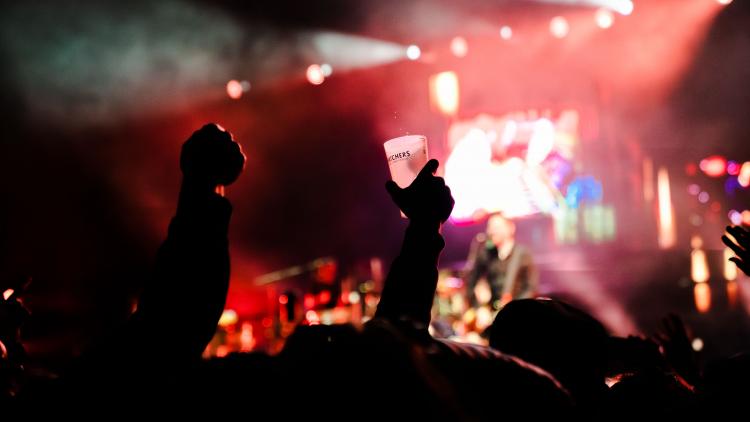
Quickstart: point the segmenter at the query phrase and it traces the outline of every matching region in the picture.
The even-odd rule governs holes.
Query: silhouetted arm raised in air
[[[439,165],[438,160],[429,160],[410,187],[401,189],[391,180],[385,186],[393,200],[409,219],[400,255],[392,263],[376,313],[376,318],[383,318],[393,322],[406,320],[425,329],[430,323],[430,314],[438,278],[437,267],[439,255],[444,246],[444,241],[440,233],[441,224],[447,220],[453,208],[454,202],[449,189],[442,178],[433,176]]]
[[[176,212],[170,224],[167,237],[158,252],[153,277],[147,285],[129,325],[131,334],[143,337],[150,345],[186,358],[198,358],[213,335],[219,318],[224,308],[229,282],[230,268],[227,233],[232,209],[230,203],[222,194],[223,187],[235,181],[244,167],[245,157],[238,143],[234,142],[230,133],[213,124],[208,124],[193,134],[183,145],[180,161],[183,179]]]

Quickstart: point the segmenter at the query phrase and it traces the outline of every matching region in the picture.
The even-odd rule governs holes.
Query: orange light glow
[[[218,326],[225,327],[236,324],[238,320],[238,317],[236,311],[230,309],[226,309],[222,314],[218,322]]]
[[[702,283],[707,282],[710,276],[705,252],[701,249],[696,249],[691,252],[691,278],[694,282],[698,283]]]
[[[727,294],[728,304],[730,308],[735,308],[737,304],[738,300],[738,285],[736,281],[728,281],[726,286]]]
[[[239,81],[235,80],[230,80],[226,85],[226,90],[229,97],[233,99],[238,99],[242,97],[243,91],[243,86]]]
[[[324,73],[320,66],[316,64],[308,66],[306,71],[306,75],[308,82],[314,85],[319,85],[323,83],[325,79]]]
[[[711,292],[710,287],[708,283],[696,283],[694,286],[694,296],[696,308],[700,313],[705,313],[709,311],[711,306]]]
[[[452,116],[457,113],[459,105],[459,82],[456,73],[451,71],[447,71],[433,75],[430,79],[430,95],[432,105],[440,112],[448,116]]]
[[[738,177],[738,182],[741,186],[746,187],[750,186],[750,162],[746,162],[741,165]]]
[[[736,255],[729,248],[725,248],[723,254],[724,269],[723,270],[724,278],[728,281],[733,281],[737,279],[738,274],[736,264],[728,260]]]
[[[255,340],[253,336],[253,328],[251,322],[243,322],[242,324],[240,338],[240,351],[244,352],[248,352],[252,351],[255,346]]]
[[[659,219],[659,229],[658,240],[659,246],[663,249],[667,249],[673,247],[676,242],[676,230],[674,224],[674,212],[671,197],[669,175],[666,167],[662,167],[658,170],[657,179],[658,205]]]
[[[8,300],[14,293],[14,289],[8,289],[3,292],[3,296],[4,300]]]

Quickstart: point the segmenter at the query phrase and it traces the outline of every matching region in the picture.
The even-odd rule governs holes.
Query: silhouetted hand
[[[411,221],[440,224],[446,221],[452,211],[454,203],[450,188],[446,186],[443,178],[434,176],[439,164],[437,160],[433,159],[428,161],[411,184],[407,187],[402,189],[392,180],[388,181],[385,187],[394,202]]]
[[[655,334],[654,339],[661,347],[665,358],[672,369],[690,383],[695,383],[699,375],[699,371],[694,350],[686,329],[680,317],[671,313],[662,319],[660,330]]]
[[[728,259],[736,264],[738,268],[742,270],[746,275],[750,275],[750,233],[741,227],[735,226],[728,226],[726,229],[727,233],[731,234],[734,239],[734,241],[724,234],[721,238],[724,244],[728,246],[737,256]]]
[[[209,123],[193,133],[181,148],[180,166],[186,182],[201,186],[206,186],[213,189],[219,186],[227,186],[235,181],[244,168],[246,158],[240,145],[234,141],[231,133],[213,123]]]

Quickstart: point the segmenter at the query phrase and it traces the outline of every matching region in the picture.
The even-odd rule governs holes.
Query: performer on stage
[[[500,214],[492,214],[488,219],[486,233],[478,235],[472,245],[468,261],[468,272],[466,278],[467,292],[471,306],[475,308],[484,304],[479,302],[475,290],[480,279],[486,278],[491,291],[491,298],[489,305],[496,311],[513,299],[535,297],[538,283],[538,274],[529,250],[515,242],[515,224],[510,220],[505,218]]]

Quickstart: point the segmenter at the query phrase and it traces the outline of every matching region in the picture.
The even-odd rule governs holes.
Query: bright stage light
[[[727,5],[731,3],[732,3],[733,0],[717,0],[718,3],[722,5]]]
[[[729,261],[730,258],[735,257],[734,252],[729,248],[725,248],[723,252],[723,260],[722,260],[724,264],[723,273],[725,280],[730,281],[736,280],[738,275],[736,263]]]
[[[634,8],[634,4],[633,4],[632,0],[615,0],[613,5],[613,9],[620,13],[624,15],[629,15],[633,12]]]
[[[256,343],[253,334],[253,328],[251,322],[243,322],[241,326],[240,343],[240,352],[248,352],[252,351]]]
[[[696,337],[691,343],[692,348],[694,351],[699,352],[703,349],[704,345],[703,339]]]
[[[596,11],[595,16],[595,20],[598,26],[603,29],[608,29],[613,25],[614,21],[614,15],[612,11],[605,8],[601,8]]]
[[[418,46],[414,45],[409,45],[406,49],[406,55],[408,59],[413,60],[418,60],[421,55],[421,50]]]
[[[226,91],[229,97],[233,99],[238,99],[242,97],[243,91],[243,86],[239,81],[235,80],[230,80],[226,85]]]
[[[671,196],[671,190],[668,171],[665,167],[661,167],[657,173],[658,212],[659,218],[658,245],[663,249],[667,249],[674,246],[676,242],[676,231],[674,223],[674,211]]]
[[[535,0],[539,2],[559,4],[574,6],[602,7],[614,11],[623,15],[630,15],[633,11],[634,5],[632,0]]]
[[[323,72],[320,65],[314,64],[308,67],[306,71],[306,75],[308,82],[314,85],[319,85],[323,83],[325,79]]]
[[[710,277],[706,255],[702,248],[702,240],[698,236],[694,236],[691,242],[694,249],[691,253],[691,279],[696,283],[704,283],[708,281]]]
[[[694,297],[696,308],[700,313],[705,313],[709,311],[711,306],[711,292],[709,284],[704,282],[696,283],[694,287]]]
[[[324,77],[329,77],[332,73],[332,66],[329,64],[322,64],[320,67],[320,69]]]
[[[750,162],[746,162],[742,164],[739,172],[738,179],[739,184],[743,187],[747,187],[750,186]]]
[[[451,188],[456,203],[451,217],[453,222],[464,223],[475,221],[488,213],[500,212],[511,218],[553,212],[559,208],[555,198],[561,197],[558,180],[565,176],[573,153],[570,147],[577,143],[578,135],[577,127],[565,126],[565,115],[576,111],[566,110],[557,118],[539,118],[537,113],[522,114],[510,113],[503,116],[480,115],[472,119],[453,122],[448,132],[449,155],[445,163],[445,181]]]
[[[727,165],[727,159],[721,156],[715,155],[707,158],[700,161],[699,167],[707,176],[716,178],[722,176],[726,173]]]
[[[505,40],[509,40],[512,38],[513,34],[512,28],[509,26],[505,25],[500,28],[500,34],[501,38]]]
[[[222,313],[218,322],[218,326],[225,327],[236,324],[238,320],[238,316],[235,310],[227,309]]]
[[[550,32],[554,37],[559,38],[563,38],[568,35],[569,29],[569,25],[568,20],[561,16],[555,16],[550,22],[549,28]]]
[[[547,157],[554,148],[556,130],[554,125],[549,119],[543,118],[534,123],[534,130],[529,141],[526,157],[526,161],[530,164],[535,165],[540,165]]]
[[[319,325],[320,323],[320,318],[318,314],[318,313],[313,310],[309,310],[305,315],[305,319],[306,319],[309,325]]]
[[[454,56],[459,57],[465,57],[468,52],[468,42],[462,37],[458,36],[451,39],[450,49]]]
[[[728,217],[732,224],[737,225],[743,224],[742,223],[742,217],[741,213],[736,210],[730,210],[728,214]]]
[[[432,105],[445,115],[452,116],[456,114],[459,106],[459,84],[457,76],[455,72],[447,71],[433,75],[430,79],[430,94]]]

